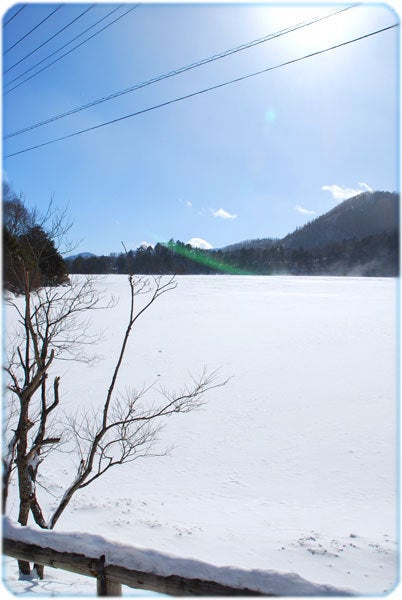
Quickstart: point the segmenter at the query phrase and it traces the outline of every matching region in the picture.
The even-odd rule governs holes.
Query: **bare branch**
[[[133,329],[137,321],[160,297],[176,288],[177,284],[174,276],[135,277],[133,273],[128,275],[129,308],[120,346],[101,408],[97,410],[89,406],[81,415],[66,415],[66,424],[60,425],[60,376],[53,377],[53,386],[49,385],[50,369],[61,360],[91,360],[85,353],[101,337],[91,332],[91,322],[87,317],[92,311],[114,306],[114,299],[105,302],[91,278],[80,277],[72,280],[68,286],[33,288],[34,274],[27,271],[24,297],[18,299],[9,297],[8,304],[16,313],[18,319],[17,338],[5,369],[9,379],[7,388],[18,401],[18,411],[15,415],[16,424],[14,436],[10,436],[5,471],[8,479],[2,482],[7,487],[15,463],[18,475],[20,498],[19,522],[26,525],[30,511],[40,527],[53,528],[76,492],[88,486],[116,466],[146,457],[165,455],[170,449],[159,449],[160,435],[167,417],[196,410],[202,406],[207,392],[226,385],[228,379],[220,381],[217,371],[209,372],[205,367],[199,377],[190,376],[188,384],[177,391],[171,391],[156,385],[156,381],[137,390],[129,388],[123,396],[116,393],[120,373]],[[47,456],[56,449],[60,450],[67,437],[75,445],[75,473],[46,524],[36,490],[37,474]],[[54,239],[64,236],[60,215],[53,212],[53,208],[50,204],[44,221],[52,220],[52,234]]]

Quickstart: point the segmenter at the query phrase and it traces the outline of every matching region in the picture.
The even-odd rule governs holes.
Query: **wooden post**
[[[121,584],[116,582],[109,580],[105,571],[105,555],[102,555],[99,559],[97,563],[97,596],[122,596],[122,591]]]

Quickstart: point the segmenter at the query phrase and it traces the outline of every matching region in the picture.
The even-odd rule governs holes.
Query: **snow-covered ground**
[[[182,276],[176,290],[161,297],[137,323],[117,388],[121,390],[157,380],[165,387],[179,389],[190,373],[198,375],[205,364],[211,369],[220,368],[221,378],[233,376],[227,386],[210,391],[202,410],[169,418],[161,437],[162,444],[175,446],[170,455],[145,459],[115,469],[76,496],[57,524],[57,530],[91,532],[122,543],[159,550],[185,558],[196,558],[215,565],[296,573],[311,582],[345,587],[358,593],[381,595],[392,590],[398,581],[397,556],[397,280],[388,278]],[[95,367],[74,363],[59,363],[65,409],[69,411],[100,405],[108,386],[118,345],[124,329],[128,302],[127,278],[115,275],[98,284],[121,299],[115,309],[93,313],[93,328],[105,330],[104,339],[96,350],[106,357]],[[13,560],[8,559],[5,573],[10,591],[21,593],[94,595],[95,581],[48,569],[45,582],[18,582]],[[55,455],[39,482],[52,494],[58,496],[74,471],[70,454]],[[55,501],[50,494],[44,503],[49,512]],[[11,497],[9,513],[15,519],[16,503]]]

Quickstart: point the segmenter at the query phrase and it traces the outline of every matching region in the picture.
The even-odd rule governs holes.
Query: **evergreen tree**
[[[21,199],[15,195],[9,187],[3,186],[5,197],[3,204],[3,284],[5,288],[16,293],[21,293],[25,290],[28,282],[31,289],[43,286],[58,285],[68,282],[68,275],[65,263],[49,234],[35,220],[35,213],[28,211]]]

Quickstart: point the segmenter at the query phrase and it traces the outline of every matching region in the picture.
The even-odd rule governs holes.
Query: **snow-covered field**
[[[168,456],[149,458],[116,468],[76,496],[57,524],[57,530],[91,532],[119,542],[163,551],[185,558],[196,558],[213,564],[295,573],[312,582],[346,587],[358,593],[381,595],[392,590],[398,581],[397,556],[397,280],[388,278],[179,276],[177,289],[161,297],[139,320],[132,336],[118,386],[120,390],[157,380],[165,387],[177,389],[206,365],[211,369],[219,367],[222,379],[233,375],[227,386],[210,391],[202,410],[169,418],[161,435],[162,444],[175,446]],[[96,350],[105,356],[95,368],[75,363],[59,363],[65,410],[100,405],[107,389],[126,320],[128,301],[127,278],[118,275],[105,278],[99,285],[120,299],[116,308],[93,313],[93,328],[105,330],[104,339]],[[8,559],[4,574],[13,593],[95,595],[95,581],[48,569],[45,582],[18,582],[14,562]],[[52,494],[60,495],[73,470],[71,455],[59,454],[40,483]],[[10,514],[15,519],[16,503],[11,497]],[[49,495],[45,507],[50,511],[54,499]]]

